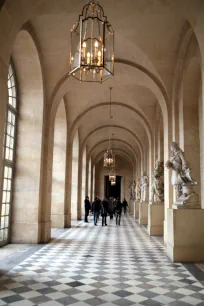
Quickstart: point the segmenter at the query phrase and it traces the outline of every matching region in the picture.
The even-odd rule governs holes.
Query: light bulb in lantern
[[[101,63],[101,51],[98,51],[98,64],[100,67]]]
[[[99,45],[97,39],[94,44],[95,49],[94,50],[94,57],[97,58],[98,48]]]
[[[87,54],[87,64],[90,64],[90,59],[91,55],[89,51]]]
[[[85,59],[86,53],[86,42],[84,41],[82,45],[83,49],[83,56]]]

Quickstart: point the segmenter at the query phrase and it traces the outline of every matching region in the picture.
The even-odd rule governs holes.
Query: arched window
[[[13,176],[14,168],[15,150],[16,136],[17,111],[17,93],[15,75],[13,67],[11,63],[9,67],[8,78],[8,94],[7,113],[7,117],[5,129],[4,144],[4,163],[2,201],[1,218],[0,241],[1,244],[7,244],[9,241],[9,232],[10,218],[12,195]]]

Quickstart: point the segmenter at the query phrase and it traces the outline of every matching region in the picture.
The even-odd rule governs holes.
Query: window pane
[[[11,180],[8,180],[7,185],[7,190],[10,191],[11,189]]]
[[[6,214],[6,205],[4,204],[2,204],[2,216]]]
[[[6,216],[4,222],[5,220],[5,227],[8,227],[9,225],[8,221],[9,223],[9,218],[10,217]]]
[[[13,97],[12,102],[13,107],[16,108],[16,98]]]
[[[9,169],[10,168],[6,167],[4,169],[4,177],[7,178],[8,177],[8,173]]]
[[[7,196],[5,191],[3,191],[3,195],[2,200],[3,203],[6,203],[7,199]]]
[[[15,86],[14,76],[12,76],[11,79],[11,83],[12,85],[10,86]]]
[[[10,148],[9,153],[9,160],[12,161],[13,161],[13,152]]]
[[[8,236],[8,229],[4,229],[4,240],[7,240]]]
[[[10,141],[10,148],[13,149],[14,145],[14,140],[11,136]]]
[[[10,149],[6,148],[5,159],[7,159],[8,161],[9,157],[9,150]]]
[[[5,217],[3,215],[1,218],[1,228],[4,228],[4,223]]]
[[[15,87],[12,87],[12,96],[15,97],[16,97],[16,91]]]
[[[6,206],[6,213],[4,214],[9,215],[10,209],[10,205],[8,203]]]
[[[14,137],[15,130],[14,126],[11,126],[11,136]]]
[[[4,179],[3,189],[6,190],[7,190],[7,179]]]
[[[10,168],[12,167],[8,168],[8,178],[10,178],[11,180],[12,176],[12,168]]]
[[[9,147],[10,147],[10,136],[7,135],[6,142],[6,146]]]
[[[10,203],[10,192],[7,192],[6,199],[6,203]]]
[[[4,230],[1,229],[0,232],[0,241],[3,241],[3,238]]]
[[[8,91],[9,96],[12,97],[12,88],[9,88]]]

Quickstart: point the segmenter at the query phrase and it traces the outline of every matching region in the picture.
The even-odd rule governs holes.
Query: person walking
[[[108,210],[108,201],[105,197],[101,203],[101,210],[102,222],[102,226],[105,226],[103,225],[107,226],[107,221],[106,221]]]
[[[100,202],[97,197],[96,197],[93,203],[92,204],[92,210],[94,218],[94,224],[96,227],[97,223],[98,215],[100,211]]]
[[[89,198],[87,195],[84,202],[85,206],[85,218],[84,222],[88,223],[88,218],[89,212],[91,208],[90,201],[89,202]]]
[[[127,214],[127,210],[128,204],[125,198],[124,198],[123,202],[124,214]]]
[[[122,204],[118,196],[116,203],[116,225],[120,225],[121,216],[122,210]]]

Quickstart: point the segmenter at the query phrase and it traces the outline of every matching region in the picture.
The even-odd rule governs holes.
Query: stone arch
[[[135,170],[136,164],[138,168],[139,166],[139,164],[137,154],[135,152],[133,147],[127,142],[123,140],[119,139],[115,139],[115,142],[119,142],[120,143],[129,149],[130,149],[133,154],[133,156],[131,156],[129,152],[128,154],[126,150],[127,155],[131,158],[132,165],[133,165],[134,172],[135,174]],[[101,144],[105,144],[107,142],[108,144],[108,140],[104,140],[99,142],[90,150],[89,155],[93,160],[93,154],[95,149],[100,147]],[[116,150],[120,150],[122,152],[126,152],[120,148],[121,149],[117,148],[115,150],[114,148],[114,153]],[[116,157],[116,165],[117,163],[117,155]],[[105,151],[104,150],[100,152],[100,153]],[[139,173],[141,172],[139,171],[138,171]]]
[[[139,148],[140,154],[141,168],[141,172],[142,172],[144,167],[145,157],[144,149],[140,141],[136,135],[130,130],[124,127],[117,125],[112,126],[115,128],[122,129],[126,131],[132,135],[136,141],[137,144]],[[96,132],[101,129],[103,129],[108,127],[110,126],[102,126],[90,132],[84,140],[82,144],[82,149],[86,144],[89,138]],[[136,151],[132,148],[132,149],[134,152]]]
[[[129,194],[129,188],[128,190],[129,182],[130,180],[134,179],[134,174],[132,165],[133,161],[126,151],[117,148],[116,152],[118,152],[119,160],[119,165],[116,169],[116,175],[122,176],[121,193],[122,197],[127,197],[127,194]],[[99,197],[103,197],[104,195],[104,191],[105,187],[104,182],[104,177],[109,175],[109,169],[103,167],[103,151],[101,151],[97,156],[94,161],[96,166],[96,193]]]
[[[41,236],[41,185],[41,170],[42,148],[42,138],[43,122],[44,102],[43,79],[40,59],[35,42],[28,31],[23,30],[18,33],[12,52],[12,56],[14,63],[18,80],[19,94],[19,109],[20,115],[18,123],[17,149],[16,158],[16,168],[14,186],[12,229],[12,241],[17,242],[40,242]],[[25,223],[25,220],[29,220],[29,223]],[[26,189],[26,194],[22,191]]]

